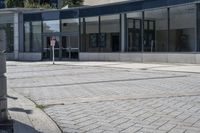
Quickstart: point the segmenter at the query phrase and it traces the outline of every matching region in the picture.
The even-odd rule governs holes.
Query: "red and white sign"
[[[54,35],[51,39],[51,43],[50,41],[52,47],[55,46],[56,42],[56,37]]]
[[[51,40],[51,46],[55,46],[56,42],[56,40]]]

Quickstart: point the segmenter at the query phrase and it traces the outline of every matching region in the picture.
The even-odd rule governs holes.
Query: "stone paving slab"
[[[8,87],[37,103],[46,106],[45,111],[59,126],[64,132],[75,133],[99,133],[97,132],[104,133],[108,132],[117,133],[130,133],[134,132],[143,133],[171,133],[200,132],[200,75],[198,71],[199,66],[188,64],[149,64],[131,63],[109,62],[56,62],[56,65],[51,65],[51,62],[37,62],[33,63],[27,62],[8,62]],[[180,68],[180,71],[176,72]]]

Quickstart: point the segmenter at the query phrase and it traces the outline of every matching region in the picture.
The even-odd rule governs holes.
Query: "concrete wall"
[[[15,53],[6,53],[6,60],[10,60],[8,61],[14,60],[15,55],[13,54]]]
[[[81,57],[79,57],[81,61],[115,61],[140,62],[154,62],[171,63],[187,63],[196,64],[200,64],[200,52],[199,54],[191,53],[80,53],[79,56]]]
[[[42,60],[42,54],[40,53],[19,53],[19,59],[17,60],[30,61],[38,61]]]

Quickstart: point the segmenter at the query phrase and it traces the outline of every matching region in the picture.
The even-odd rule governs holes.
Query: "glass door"
[[[43,39],[44,43],[43,41],[43,59],[50,60],[52,59],[53,55],[51,43],[52,38],[54,39],[56,43],[55,44],[54,51],[55,49],[54,53],[55,51],[55,59],[58,60],[59,60],[61,56],[60,47],[60,43],[59,43],[60,41],[59,36],[44,36]]]
[[[70,47],[69,49],[70,45],[70,44],[68,36],[62,36],[62,58],[65,59],[69,59],[70,57]]]
[[[79,40],[78,36],[74,35],[75,36],[71,35],[65,35],[67,36],[62,36],[62,59],[78,59],[79,57]]]
[[[79,40],[78,36],[70,36],[70,49],[71,55],[70,53],[71,59],[78,59],[79,57]]]

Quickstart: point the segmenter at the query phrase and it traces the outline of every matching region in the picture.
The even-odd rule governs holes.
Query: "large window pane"
[[[5,24],[0,24],[0,31],[2,31],[2,33],[0,33],[1,34],[5,34],[6,49],[6,52],[9,53],[10,53],[14,51],[14,31],[13,24],[9,23]]]
[[[85,31],[86,33],[85,28],[86,28],[84,18],[81,18],[80,21],[80,35],[81,39],[80,44],[80,51],[82,52],[86,52],[86,36]]]
[[[128,13],[127,16],[127,26],[128,38],[128,42],[127,51],[130,52],[141,52],[142,45],[141,38],[141,32],[142,34],[141,30],[142,26],[141,19],[142,13],[140,12],[136,12],[132,13]]]
[[[86,44],[86,52],[95,52],[99,51],[98,45],[98,41],[99,25],[99,17],[87,17],[89,18],[85,18],[85,21],[86,25],[85,23],[86,32],[85,37],[86,41],[85,46]]]
[[[169,51],[172,52],[191,52],[195,51],[195,42],[196,38],[195,34],[196,16],[196,12],[195,5],[188,5],[186,6],[182,6],[170,8],[170,40]]]
[[[24,44],[24,52],[30,52],[31,47],[30,43],[31,37],[31,23],[29,22],[25,22],[24,25],[25,33],[25,37],[24,41],[25,39]]]
[[[51,33],[56,32],[60,32],[60,21],[58,20],[52,20],[50,21],[43,21],[43,29],[44,33]]]
[[[103,52],[119,52],[120,50],[120,16],[118,15],[111,15],[107,16],[101,16],[100,28],[99,43],[100,50]]]
[[[64,32],[79,32],[79,20],[77,19],[65,19],[61,21],[61,31]]]
[[[32,50],[30,51],[35,52],[40,52],[41,50],[42,45],[41,36],[41,22],[40,21],[38,22],[32,22]]]
[[[155,10],[145,11],[144,29],[144,51],[147,52],[163,52],[168,51],[168,15],[166,7],[165,9],[161,9]]]
[[[41,21],[37,21],[33,22],[25,22],[24,24],[25,32],[24,47],[24,51],[22,52],[41,52],[42,43],[41,36],[42,27],[41,24],[42,24]]]

